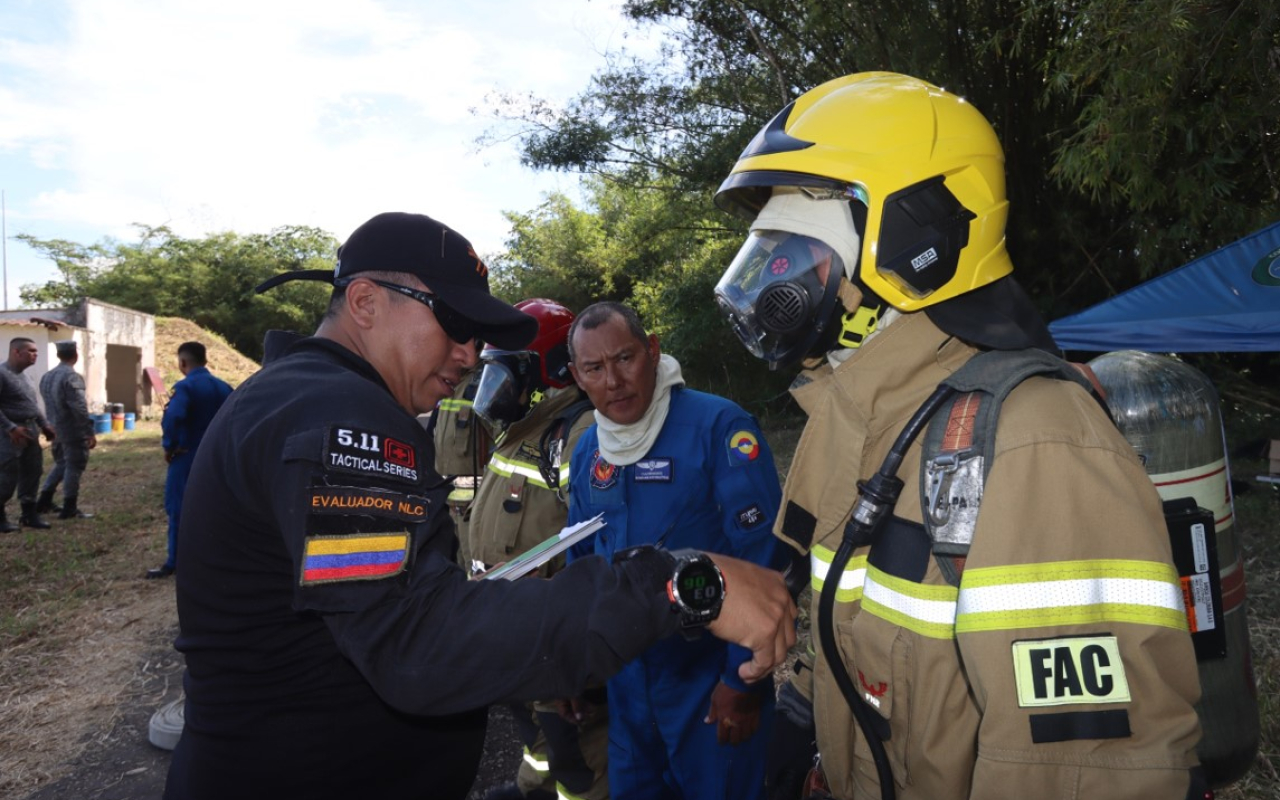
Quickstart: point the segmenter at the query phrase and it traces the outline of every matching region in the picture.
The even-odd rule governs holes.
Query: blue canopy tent
[[[1066,350],[1106,352],[1127,349],[1155,352],[1225,352],[1280,351],[1280,223],[1275,223],[1238,241],[1075,314],[1052,322],[1048,328],[1059,346]]]

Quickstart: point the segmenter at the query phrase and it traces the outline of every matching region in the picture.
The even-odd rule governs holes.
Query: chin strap
[[[854,310],[841,316],[841,328],[835,343],[842,348],[858,349],[877,328],[884,308],[883,304],[867,305],[866,300],[871,299],[845,277],[840,283],[838,291],[838,299],[846,309]]]

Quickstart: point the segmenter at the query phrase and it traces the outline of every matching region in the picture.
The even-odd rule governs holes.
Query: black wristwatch
[[[718,618],[725,595],[725,582],[720,569],[710,557],[700,551],[689,549],[682,549],[668,552],[674,561],[671,577],[667,583],[667,593],[673,612],[678,614],[682,633],[696,635],[708,624]]]

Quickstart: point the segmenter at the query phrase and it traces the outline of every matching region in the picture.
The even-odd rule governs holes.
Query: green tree
[[[698,197],[708,210],[712,194],[752,135],[789,100],[824,81],[853,71],[890,70],[919,76],[967,97],[993,122],[1005,149],[1010,211],[1008,246],[1022,281],[1049,320],[1082,309],[1280,218],[1280,60],[1280,5],[1271,0],[966,0],[904,0],[889,12],[883,3],[853,0],[631,0],[623,7],[638,26],[657,26],[664,32],[664,51],[649,63],[619,53],[563,108],[533,99],[501,98],[496,114],[521,126],[524,161],[534,167],[583,172],[645,191]],[[1203,362],[1212,377],[1276,383],[1277,356],[1228,355]],[[684,296],[681,327],[696,330],[710,296]],[[730,240],[741,241],[744,226],[726,216],[711,224]],[[682,287],[649,286],[653,297],[675,296]],[[688,232],[688,251],[699,251],[702,233]]]
[[[63,279],[22,288],[23,303],[71,306],[91,297],[148,313],[186,318],[221,335],[246,356],[261,359],[264,332],[274,328],[311,332],[328,304],[328,287],[308,282],[287,283],[264,294],[254,294],[254,287],[274,275],[287,270],[330,268],[337,244],[333,237],[318,229],[301,226],[280,227],[266,234],[241,235],[224,231],[197,240],[179,237],[166,227],[139,226],[139,241],[128,243],[106,240],[87,247],[60,241],[23,240],[55,261]]]
[[[851,72],[882,69],[917,75],[969,97],[993,122],[1005,147],[1011,204],[1009,245],[1021,278],[1051,317],[1082,307],[1243,235],[1278,216],[1277,125],[1280,121],[1278,6],[1271,0],[1224,3],[1177,0],[972,0],[943,3],[906,0],[888,13],[882,3],[852,0],[629,0],[624,9],[638,25],[662,26],[667,48],[653,64],[618,55],[563,111],[535,101],[500,105],[499,112],[523,121],[524,160],[531,165],[647,182],[650,171],[672,179],[681,190],[708,193],[721,181],[747,140],[790,99],[821,82]]]

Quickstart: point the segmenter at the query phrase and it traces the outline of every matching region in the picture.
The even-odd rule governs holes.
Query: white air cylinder
[[[1089,363],[1107,394],[1106,401],[1118,426],[1138,454],[1163,500],[1191,497],[1214,518],[1226,640],[1226,655],[1198,660],[1203,695],[1197,708],[1204,733],[1197,752],[1213,787],[1219,788],[1240,779],[1254,763],[1260,737],[1259,714],[1246,617],[1246,598],[1243,555],[1236,537],[1224,432],[1217,392],[1207,376],[1175,358],[1136,351],[1121,351],[1103,355]]]

